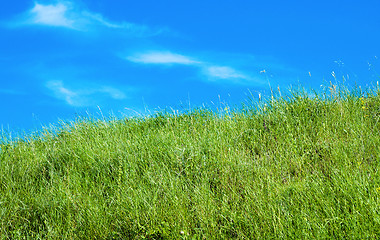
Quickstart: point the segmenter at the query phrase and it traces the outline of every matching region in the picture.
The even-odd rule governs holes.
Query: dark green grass
[[[226,108],[220,113],[199,109],[183,114],[160,113],[152,117],[105,121],[86,119],[64,125],[53,131],[46,130],[41,136],[1,144],[0,163],[0,235],[2,239],[224,239],[260,239],[281,238],[314,239],[380,239],[380,98],[377,91],[369,91],[365,94],[358,91],[337,90],[332,85],[330,94],[320,94],[311,98],[302,92],[298,92],[287,98],[276,97],[258,105],[247,106],[237,111]]]

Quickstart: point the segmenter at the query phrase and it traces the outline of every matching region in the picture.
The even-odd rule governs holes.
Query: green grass
[[[235,111],[227,107],[218,113],[205,109],[197,109],[187,113],[177,114],[163,112],[150,117],[115,120],[80,119],[52,130],[45,130],[41,135],[0,144],[0,239],[237,239],[269,239],[273,238],[310,239],[380,239],[380,104],[379,89],[363,93],[358,89],[350,91],[330,86],[331,92],[318,94],[312,98],[302,91],[292,93],[290,97],[276,97],[256,105],[246,106]]]

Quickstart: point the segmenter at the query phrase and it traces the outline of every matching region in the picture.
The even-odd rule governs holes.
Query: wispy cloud
[[[236,70],[230,67],[226,66],[211,66],[206,68],[206,74],[212,77],[223,79],[229,79],[233,78],[244,79],[249,79],[250,77],[241,73],[240,73]]]
[[[136,36],[147,36],[156,35],[162,33],[166,29],[160,29],[154,30],[147,26],[128,22],[112,22],[100,14],[83,9],[71,2],[62,0],[57,2],[54,4],[43,4],[36,2],[34,3],[34,7],[19,17],[20,18],[9,25],[16,26],[35,25],[55,27],[60,27],[80,31],[89,31],[101,27],[106,28],[123,30]]]
[[[80,106],[84,104],[83,99],[81,99],[80,94],[65,87],[62,81],[51,81],[47,82],[46,87],[52,91],[54,96],[59,99],[63,100],[68,104],[74,106]]]
[[[96,92],[107,94],[112,98],[117,100],[121,100],[126,98],[126,95],[121,91],[117,89],[108,86],[104,86],[99,89],[93,91]]]
[[[68,4],[59,3],[55,5],[44,5],[37,3],[35,3],[35,6],[30,11],[31,18],[27,20],[32,24],[37,24],[53,26],[57,26],[70,28],[74,28],[75,19],[69,19],[67,15],[68,10],[70,10],[70,6],[68,6]]]
[[[155,51],[153,52],[138,54],[131,56],[127,57],[128,60],[133,62],[147,64],[175,64],[190,65],[194,65],[202,63],[197,61],[196,61],[186,56],[174,53],[168,52],[159,52]]]
[[[65,101],[69,105],[77,107],[81,107],[90,106],[94,104],[93,98],[97,97],[99,94],[105,97],[111,98],[117,100],[121,100],[127,97],[124,92],[112,87],[106,86],[102,86],[94,88],[83,87],[87,90],[79,90],[65,86],[63,82],[58,80],[47,81],[46,86],[51,92],[54,97],[61,100]]]
[[[191,57],[179,54],[168,51],[163,52],[161,51],[153,51],[146,53],[140,53],[136,54],[126,57],[126,59],[132,62],[143,64],[170,65],[182,65],[193,66],[199,69],[199,71],[209,79],[237,80],[238,79],[248,81],[255,79],[247,74],[243,73],[230,66],[220,66],[209,62],[201,61]]]

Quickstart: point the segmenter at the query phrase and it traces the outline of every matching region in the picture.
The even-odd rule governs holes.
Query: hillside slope
[[[248,106],[235,112],[227,107],[220,114],[204,109],[198,109],[188,113],[180,114],[159,113],[152,117],[105,121],[90,119],[77,121],[60,127],[54,134],[48,131],[37,137],[1,144],[0,161],[0,235],[3,239],[28,237],[55,239],[145,239],[236,238],[243,239],[294,238],[310,239],[337,238],[380,238],[380,98],[378,94],[359,94],[355,92],[333,92],[327,97],[318,96],[311,98],[301,92],[288,98],[276,98],[255,106]]]

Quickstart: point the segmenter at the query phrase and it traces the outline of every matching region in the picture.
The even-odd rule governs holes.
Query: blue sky
[[[164,0],[114,1],[97,0],[45,1],[16,0],[2,2],[0,12],[0,124],[6,130],[35,130],[43,125],[82,116],[99,114],[99,107],[105,116],[111,113],[118,116],[144,114],[169,107],[180,110],[189,106],[211,105],[226,102],[231,105],[238,105],[246,100],[249,94],[268,93],[269,87],[285,89],[297,85],[319,89],[321,85],[334,80],[333,74],[339,81],[344,77],[348,84],[370,85],[379,80],[380,22],[380,1],[263,1],[231,0],[207,1],[203,0],[183,1]]]

